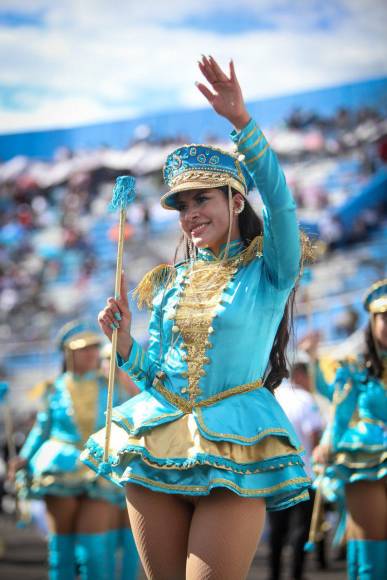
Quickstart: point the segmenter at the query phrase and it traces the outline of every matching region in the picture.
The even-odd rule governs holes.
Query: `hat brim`
[[[101,337],[93,333],[85,332],[86,333],[81,333],[71,338],[66,342],[65,342],[63,346],[68,349],[72,351],[79,350],[85,348],[89,346],[99,346],[102,341]]]
[[[387,312],[387,295],[385,295],[381,297],[377,299],[376,299],[369,303],[368,308],[369,312],[373,314],[382,313]]]
[[[200,189],[214,189],[230,185],[234,189],[246,197],[246,193],[245,188],[239,181],[232,177],[226,176],[223,180],[218,178],[213,180],[209,179],[204,180],[189,180],[180,182],[174,186],[160,198],[160,202],[163,208],[170,210],[176,210],[176,195],[182,192]]]

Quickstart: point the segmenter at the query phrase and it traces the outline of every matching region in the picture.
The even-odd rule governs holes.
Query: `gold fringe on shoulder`
[[[133,296],[137,301],[138,307],[142,309],[145,305],[148,309],[152,307],[152,302],[157,292],[163,288],[165,289],[172,286],[176,277],[176,269],[174,266],[167,264],[160,264],[147,273],[145,275],[133,292]]]
[[[246,264],[252,261],[254,258],[262,256],[263,244],[263,236],[256,236],[250,243],[238,256],[240,259],[241,263]]]
[[[241,262],[245,264],[250,262],[256,257],[262,256],[263,248],[263,235],[254,238],[248,246],[238,256]],[[307,263],[314,261],[316,256],[316,252],[315,248],[310,239],[301,229],[300,231],[301,250],[302,254],[301,261],[302,264]]]
[[[169,264],[160,264],[146,274],[133,292],[133,296],[136,300],[139,308],[147,307],[151,309],[153,300],[158,291],[169,288],[173,285],[176,277],[176,267]],[[263,235],[254,238],[246,248],[238,255],[227,259],[225,263],[221,261],[207,264],[209,271],[223,265],[231,264],[229,265],[247,264],[256,258],[262,256],[263,246]],[[315,254],[314,248],[310,240],[306,234],[301,231],[300,233],[302,249],[302,263],[313,261]]]
[[[300,229],[300,236],[302,255],[301,260],[302,264],[312,262],[316,259],[317,251],[316,247],[313,244],[309,237]]]

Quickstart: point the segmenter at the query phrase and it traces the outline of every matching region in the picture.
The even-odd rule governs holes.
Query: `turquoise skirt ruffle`
[[[363,419],[359,420],[356,424],[345,431],[337,446],[334,458],[333,464],[327,468],[327,476],[340,479],[343,483],[352,483],[367,480],[374,481],[382,479],[387,476],[387,428],[382,421]]]
[[[75,496],[84,496],[94,499],[102,500],[125,507],[125,495],[117,487],[99,477],[84,466],[80,461],[80,449],[72,443],[49,438],[40,447],[28,463],[27,468],[22,470],[17,474],[16,485],[19,497],[26,499],[40,499],[47,495],[64,497]]]

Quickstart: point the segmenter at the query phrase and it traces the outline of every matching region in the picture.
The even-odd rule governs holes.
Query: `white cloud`
[[[387,8],[382,0],[345,0],[323,4],[310,0],[244,0],[238,3],[238,10],[248,9],[271,19],[276,28],[255,30],[240,34],[219,34],[214,31],[170,26],[199,11],[210,14],[226,5],[225,0],[209,0],[204,3],[193,0],[135,1],[93,0],[52,2],[40,0],[0,0],[0,10],[42,11],[46,23],[44,28],[26,26],[15,29],[0,28],[0,84],[16,92],[19,109],[0,108],[0,132],[51,126],[63,126],[129,116],[168,108],[205,105],[194,84],[199,77],[195,62],[201,53],[212,53],[226,66],[230,57],[234,57],[246,98],[252,99],[283,94],[387,74],[385,27]],[[325,27],[318,25],[322,17],[331,24]],[[236,6],[234,0],[228,0],[230,8]]]

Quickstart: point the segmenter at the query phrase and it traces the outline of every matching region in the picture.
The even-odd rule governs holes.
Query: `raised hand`
[[[212,91],[205,85],[201,83],[195,83],[198,88],[208,101],[216,112],[230,121],[237,130],[241,130],[248,122],[250,117],[246,109],[241,89],[235,73],[234,64],[232,60],[230,62],[229,78],[223,71],[213,57],[202,56],[202,59],[198,62],[199,68],[205,78],[211,86]]]
[[[106,307],[98,314],[98,321],[102,331],[111,341],[113,330],[117,328],[117,352],[126,360],[130,352],[131,346],[133,341],[130,335],[131,327],[131,321],[132,317],[128,302],[127,293],[127,288],[124,274],[122,271],[121,279],[120,298],[118,299],[112,297],[108,298]]]

